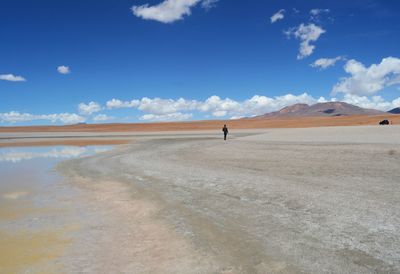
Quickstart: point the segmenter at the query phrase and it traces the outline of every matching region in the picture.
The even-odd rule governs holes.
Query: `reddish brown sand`
[[[127,132],[132,131],[139,132],[166,131],[209,130],[219,128],[225,123],[232,129],[278,128],[300,128],[315,127],[338,126],[376,125],[383,119],[388,119],[394,124],[400,124],[400,115],[396,115],[386,114],[388,115],[369,116],[361,115],[333,117],[306,117],[263,119],[218,120],[206,121],[173,122],[157,123],[112,124],[85,124],[61,126],[35,126],[13,127],[0,127],[0,132]]]

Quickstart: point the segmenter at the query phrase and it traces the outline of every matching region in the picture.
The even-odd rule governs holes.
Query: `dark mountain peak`
[[[400,114],[400,107],[398,107],[393,109],[389,111],[388,112],[388,113],[395,114]]]

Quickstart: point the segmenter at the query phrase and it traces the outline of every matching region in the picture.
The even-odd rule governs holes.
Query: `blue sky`
[[[386,0],[333,1],[319,0],[302,1],[170,0],[93,1],[49,0],[4,0],[0,12],[0,125],[62,124],[81,122],[138,122],[205,119],[225,119],[262,114],[296,103],[311,103],[340,100],[365,107],[387,110],[400,106],[400,2]]]

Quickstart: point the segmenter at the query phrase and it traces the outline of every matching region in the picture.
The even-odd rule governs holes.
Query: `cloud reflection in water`
[[[0,149],[0,161],[7,162],[17,163],[26,160],[30,160],[40,158],[56,158],[65,159],[74,158],[91,155],[97,153],[106,151],[112,148],[109,146],[99,147],[97,146],[85,147],[63,146],[61,147],[46,147],[36,148],[32,147],[14,148],[8,148]]]

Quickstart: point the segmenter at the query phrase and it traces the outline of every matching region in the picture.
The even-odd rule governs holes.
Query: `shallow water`
[[[0,148],[0,273],[47,273],[62,272],[63,266],[59,259],[74,239],[76,233],[80,227],[80,213],[82,209],[79,203],[79,190],[66,183],[62,179],[53,169],[60,160],[87,156],[110,149],[110,146],[74,147],[68,146],[50,147]]]

